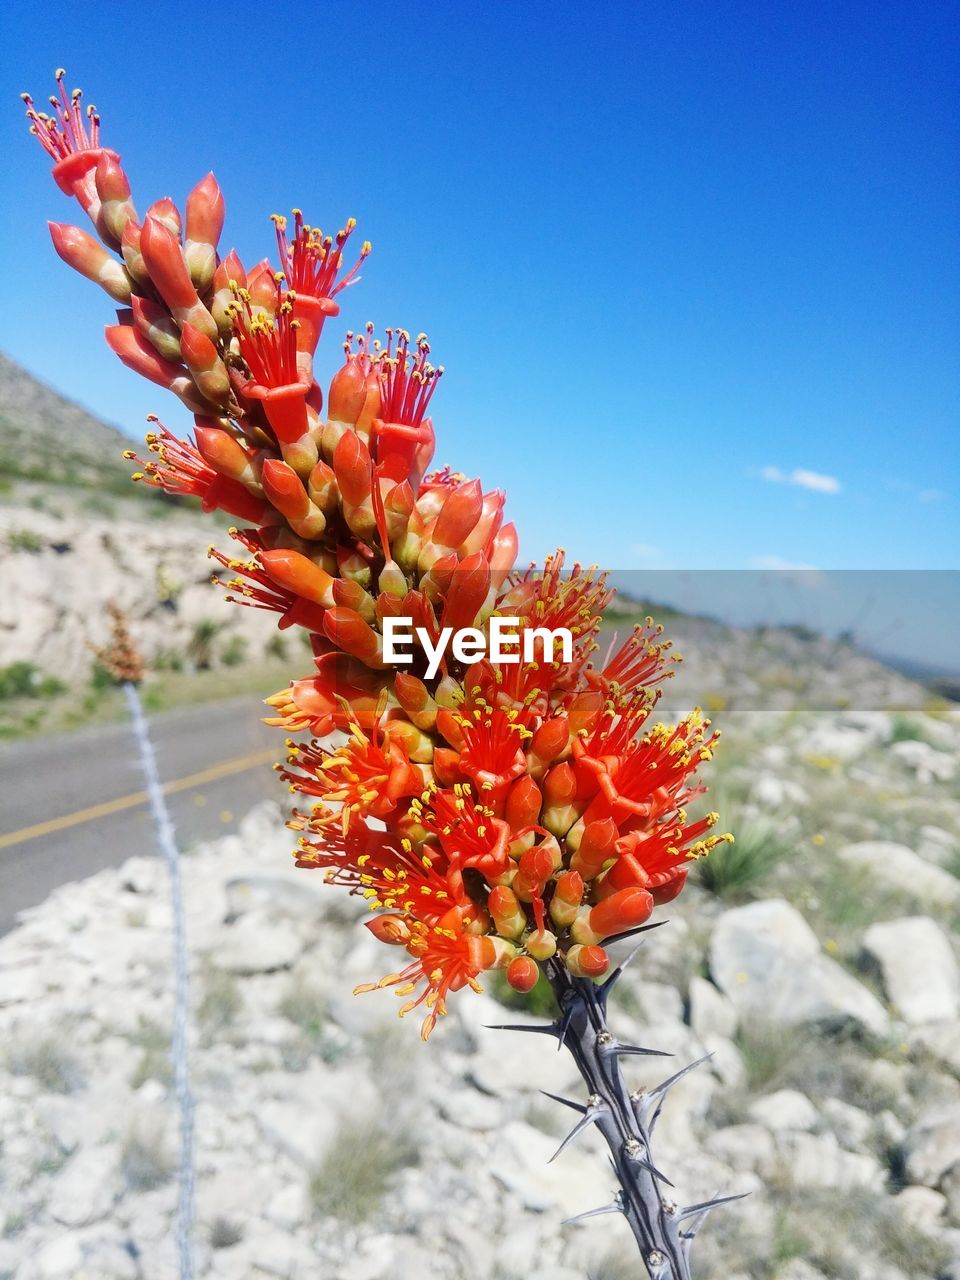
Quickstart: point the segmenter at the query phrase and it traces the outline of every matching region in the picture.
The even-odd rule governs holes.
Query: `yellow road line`
[[[0,849],[53,833],[145,804],[148,800],[147,792],[143,790],[104,802],[0,836]],[[271,750],[252,753],[231,759],[165,784],[163,788],[165,794],[172,795],[277,759],[277,750]]]

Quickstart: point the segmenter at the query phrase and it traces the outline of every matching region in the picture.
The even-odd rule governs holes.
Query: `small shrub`
[[[57,1037],[51,1035],[19,1041],[8,1048],[6,1054],[7,1069],[14,1075],[33,1078],[44,1091],[53,1093],[70,1094],[82,1086],[83,1072],[79,1062]]]
[[[150,665],[155,672],[171,672],[178,673],[184,670],[184,659],[177,651],[164,649],[157,652]]]
[[[45,546],[43,538],[33,530],[25,529],[11,529],[7,535],[7,543],[10,551],[31,554],[39,554]]]
[[[169,1180],[174,1171],[174,1163],[164,1143],[162,1133],[159,1128],[142,1125],[131,1130],[123,1144],[120,1166],[126,1185],[133,1191],[147,1191],[155,1189]]]
[[[154,1079],[168,1087],[173,1083],[173,1069],[171,1057],[170,1031],[149,1020],[141,1019],[137,1033],[132,1037],[133,1043],[138,1043],[142,1048],[141,1058],[131,1078],[131,1087],[137,1089],[149,1079]]]
[[[232,636],[221,652],[220,658],[223,664],[230,667],[241,664],[245,659],[247,652],[248,642],[245,636],[237,634]]]
[[[30,661],[19,661],[0,668],[0,701],[18,698],[47,698],[55,696],[65,690],[66,686],[57,678],[43,673]]]
[[[243,1007],[243,1000],[236,978],[232,975],[223,971],[210,968],[203,976],[203,994],[197,1009],[197,1019],[207,1034],[221,1032],[232,1026]]]
[[[341,1124],[328,1154],[310,1173],[308,1188],[311,1202],[319,1216],[339,1218],[352,1224],[366,1221],[376,1212],[388,1191],[393,1177],[403,1168],[416,1163],[417,1149],[410,1135],[405,1130],[393,1131],[379,1124],[352,1121]]]
[[[243,1239],[243,1232],[239,1224],[227,1218],[218,1216],[211,1222],[209,1232],[209,1242],[212,1249],[221,1249],[233,1247]]]
[[[922,725],[915,719],[903,714],[896,714],[893,718],[891,738],[892,743],[911,741],[918,741],[922,742],[926,740],[925,734]]]
[[[734,829],[735,838],[734,843],[721,843],[697,864],[697,875],[702,886],[720,899],[743,896],[760,884],[785,859],[792,849],[792,842],[770,823],[762,819],[747,819],[739,823],[732,822],[725,816],[724,821]]]
[[[286,659],[288,655],[288,650],[286,640],[279,632],[275,632],[267,641],[264,648],[264,655],[273,659],[282,660]]]
[[[187,656],[197,669],[204,670],[209,669],[213,662],[213,643],[223,627],[223,623],[214,619],[206,618],[200,620],[195,624],[186,648]]]

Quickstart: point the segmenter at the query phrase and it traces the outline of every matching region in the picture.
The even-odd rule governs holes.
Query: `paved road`
[[[136,748],[127,721],[53,738],[0,744],[0,934],[10,929],[18,911],[42,901],[56,885],[90,875],[103,867],[119,865],[133,853],[156,853]],[[151,734],[182,849],[200,840],[231,831],[255,802],[282,794],[270,764],[283,755],[283,734],[260,723],[258,702],[245,698],[226,703],[179,709],[151,718]]]

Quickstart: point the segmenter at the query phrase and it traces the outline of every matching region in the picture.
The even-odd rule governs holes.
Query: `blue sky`
[[[5,51],[0,142],[7,159],[0,227],[6,305],[0,311],[0,346],[35,373],[136,436],[148,411],[186,429],[179,403],[120,367],[101,339],[110,299],[60,265],[48,240],[45,219],[82,221],[49,179],[46,160],[24,131],[17,93],[28,88],[42,101],[60,63],[102,110],[105,140],[121,152],[141,209],[162,194],[178,199],[211,167],[226,191],[228,218],[224,241],[250,263],[272,249],[268,214],[298,205],[324,229],[352,213],[375,246],[360,285],[346,293],[341,327],[395,323],[428,333],[447,374],[434,402],[440,460],[506,488],[528,558],[561,544],[573,555],[614,568],[957,568],[960,500],[958,321],[960,278],[956,13],[950,5],[593,4],[563,7],[534,3],[461,5],[411,13],[394,5],[231,6],[225,24],[211,7],[130,4],[115,22],[86,7],[40,23],[19,6],[2,19]],[[330,373],[340,360],[336,325],[328,326],[320,368]]]

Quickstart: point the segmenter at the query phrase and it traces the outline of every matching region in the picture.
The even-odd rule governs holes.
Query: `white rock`
[[[948,938],[930,917],[910,917],[870,925],[863,938],[863,949],[879,967],[885,990],[898,1015],[911,1025],[954,1019],[960,1016],[960,969]]]
[[[694,1032],[701,1040],[710,1033],[732,1040],[737,1028],[737,1015],[736,1010],[728,998],[721,993],[714,984],[697,975],[691,978],[689,989],[689,1021]]]
[[[743,1057],[732,1041],[714,1033],[709,1033],[701,1038],[704,1049],[712,1055],[709,1064],[710,1069],[723,1085],[732,1089],[740,1088],[746,1082],[747,1072]]]
[[[908,740],[893,744],[889,751],[924,784],[949,781],[955,776],[957,765],[954,756],[939,750],[924,742]]]
[[[758,1174],[762,1178],[769,1177],[776,1164],[776,1151],[773,1137],[763,1124],[740,1124],[725,1127],[710,1134],[705,1144],[707,1150],[739,1172],[745,1171]]]
[[[212,957],[217,968],[240,975],[267,973],[290,968],[298,959],[304,948],[303,940],[299,933],[288,925],[278,924],[258,912],[246,915],[224,930],[221,941]]]
[[[873,1117],[865,1111],[837,1098],[826,1098],[821,1106],[822,1113],[843,1146],[850,1150],[858,1151],[868,1144],[874,1129],[875,1122]]]
[[[920,857],[907,846],[889,841],[863,841],[841,847],[836,855],[849,865],[869,871],[872,878],[932,906],[951,906],[960,901],[960,882],[946,871]]]
[[[948,1022],[926,1025],[914,1029],[909,1036],[910,1049],[920,1049],[923,1055],[930,1055],[951,1069],[956,1076],[960,1078],[960,1019]]]
[[[793,1132],[783,1132],[776,1135],[779,1177],[796,1188],[851,1190],[858,1188],[868,1188],[880,1193],[884,1186],[885,1174],[879,1162],[869,1155],[852,1153],[841,1149],[833,1134],[817,1135]]]
[[[306,1185],[302,1180],[280,1188],[268,1201],[265,1212],[268,1220],[276,1226],[286,1231],[292,1231],[300,1227],[308,1220],[310,1213],[310,1205]]]
[[[875,1034],[884,1034],[890,1025],[886,1012],[873,995],[835,962],[823,954],[815,934],[797,910],[781,899],[754,903],[725,912],[715,926],[710,945],[711,975],[742,1015],[780,1025],[818,1024],[833,1027],[854,1023]]]
[[[274,917],[291,916],[315,918],[322,912],[327,896],[314,884],[308,882],[302,871],[294,869],[286,874],[251,874],[230,878],[224,888],[227,914],[232,917],[239,917],[253,910],[263,911]]]
[[[76,1152],[56,1179],[51,1201],[51,1213],[57,1221],[68,1227],[79,1227],[101,1219],[109,1213],[119,1193],[118,1176],[118,1153],[115,1147],[92,1147]]]
[[[818,1118],[817,1110],[807,1096],[797,1090],[783,1089],[755,1100],[748,1108],[751,1118],[773,1132],[784,1130],[809,1131],[816,1126]]]
[[[36,1274],[44,1280],[62,1280],[66,1277],[74,1276],[81,1267],[83,1260],[82,1246],[78,1237],[60,1234],[49,1243],[43,1246],[36,1258]]]
[[[802,1258],[792,1258],[780,1265],[774,1275],[774,1280],[828,1280],[824,1273]]]
[[[941,827],[930,825],[920,827],[919,836],[918,852],[926,859],[944,867],[948,866],[957,855],[959,846],[955,835]]]
[[[960,1162],[960,1105],[936,1108],[924,1113],[908,1131],[904,1144],[906,1159],[906,1172],[912,1182],[926,1186],[936,1188],[945,1174]]]
[[[912,1225],[922,1230],[931,1231],[936,1230],[942,1223],[947,1207],[947,1197],[931,1188],[922,1186],[908,1186],[901,1191],[894,1202],[904,1219]]]
[[[593,1162],[581,1161],[575,1177],[559,1162],[549,1163],[558,1143],[524,1122],[512,1121],[505,1126],[498,1136],[488,1162],[489,1171],[516,1201],[530,1211],[543,1212],[554,1206],[571,1215],[608,1201],[611,1197],[611,1184],[608,1172]]]

